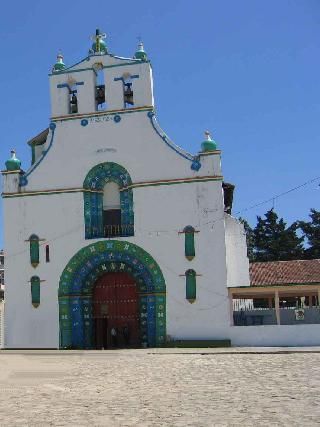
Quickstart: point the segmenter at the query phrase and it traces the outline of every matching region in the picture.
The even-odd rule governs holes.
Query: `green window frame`
[[[186,299],[191,303],[195,302],[196,298],[196,272],[192,269],[190,269],[185,272],[186,282]]]
[[[183,232],[185,236],[185,256],[190,262],[195,256],[195,238],[194,240],[195,229],[191,226],[189,225],[184,228]]]
[[[31,299],[33,307],[37,308],[40,304],[40,278],[37,276],[32,276],[30,280],[31,286]]]
[[[39,265],[39,238],[37,235],[33,234],[32,234],[29,239],[30,249],[30,261],[31,265],[35,268]]]

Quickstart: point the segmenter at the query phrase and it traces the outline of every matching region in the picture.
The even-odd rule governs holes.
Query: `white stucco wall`
[[[312,324],[304,325],[272,325],[250,326],[234,326],[230,328],[230,335],[232,346],[315,346],[320,346],[320,324]]]
[[[126,168],[134,183],[183,179],[202,179],[213,178],[217,181],[188,182],[133,188],[135,223],[135,236],[124,238],[141,247],[152,255],[163,272],[167,288],[167,334],[176,339],[224,339],[229,337],[230,322],[227,280],[226,243],[232,246],[231,238],[225,236],[225,222],[219,153],[200,157],[203,167],[198,171],[191,170],[191,160],[184,158],[165,143],[153,127],[147,111],[121,111],[121,122],[115,123],[113,114],[96,117],[88,116],[88,126],[81,126],[81,118],[74,117],[55,119],[56,127],[51,147],[45,156],[28,176],[28,185],[19,188],[15,174],[5,176],[4,191],[27,193],[24,197],[4,198],[6,268],[6,348],[55,348],[59,346],[58,291],[60,275],[68,262],[81,248],[94,242],[84,238],[83,194],[79,192],[56,194],[42,194],[30,195],[30,192],[76,189],[82,189],[85,177],[92,167],[102,162],[115,162]],[[153,101],[150,64],[134,64],[128,66],[131,73],[139,75],[138,93],[139,105],[150,105]],[[70,74],[51,76],[52,115],[65,114],[65,105],[61,94],[65,89],[58,89],[57,85],[66,81]],[[92,92],[92,73],[87,71],[75,73],[77,81],[85,81],[78,91],[83,113],[92,107],[92,99],[88,99],[88,105],[83,105]],[[184,235],[178,233],[190,224],[199,232],[195,235],[196,257],[189,262],[184,255]],[[191,268],[197,272],[197,299],[192,305],[185,298],[185,271]],[[30,265],[28,237],[35,232],[41,239],[40,264],[36,269]],[[229,250],[228,264],[233,283],[237,281],[237,273],[243,278],[245,266],[239,266],[244,257],[237,258],[235,249]],[[41,302],[39,308],[34,308],[31,303],[30,278],[36,274],[41,278]],[[114,77],[127,71],[127,65],[119,68],[110,68],[110,94],[114,93],[114,103],[118,102],[118,82],[114,82]],[[50,244],[50,263],[45,262],[45,244]],[[118,58],[104,58],[110,66],[119,63]],[[97,59],[92,57],[85,63],[86,69]],[[48,148],[53,135],[50,130],[46,144]],[[113,106],[112,95],[107,106]],[[80,70],[83,63],[74,68]]]
[[[246,237],[243,225],[239,221],[228,214],[225,214],[225,232],[226,246],[227,268],[227,287],[250,286],[249,267],[249,261],[247,255]]]

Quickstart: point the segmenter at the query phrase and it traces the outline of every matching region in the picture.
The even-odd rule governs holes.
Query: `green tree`
[[[303,237],[298,237],[296,232],[297,228],[296,222],[289,227],[287,227],[282,217],[279,219],[275,211],[272,209],[265,214],[265,219],[262,219],[259,215],[257,218],[257,224],[253,232],[254,236],[254,257],[255,261],[269,261],[286,260],[301,259],[303,256]]]
[[[240,217],[239,216],[239,221],[243,224],[246,235],[247,251],[247,255],[249,259],[250,262],[254,261],[254,234],[253,230],[249,224],[244,218]]]
[[[297,221],[296,225],[302,232],[304,237],[307,241],[308,246],[304,252],[304,258],[309,259],[315,259],[320,258],[320,212],[315,209],[311,209],[311,213],[309,215],[311,219],[309,222],[301,221]]]

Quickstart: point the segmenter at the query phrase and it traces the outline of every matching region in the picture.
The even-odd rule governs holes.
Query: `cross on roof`
[[[101,40],[106,38],[107,37],[106,33],[101,33],[99,29],[96,29],[96,31],[95,35],[93,35],[92,34],[91,39],[95,41],[95,50],[96,52],[100,52],[100,44]]]

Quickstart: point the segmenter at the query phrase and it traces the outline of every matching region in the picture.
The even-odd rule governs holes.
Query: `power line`
[[[263,205],[267,203],[273,202],[273,205],[275,200],[281,197],[308,185],[318,180],[320,180],[320,176],[317,177],[307,181],[302,184],[299,185],[284,192],[274,196],[262,202],[260,202],[249,207],[243,209],[235,213],[235,215],[238,215],[242,213],[250,210]]]
[[[297,190],[318,180],[320,180],[320,176],[307,181],[306,182],[288,190],[284,192],[274,196],[262,202],[253,205],[243,209],[235,213],[234,215],[238,215],[242,213],[263,205],[270,202],[275,200],[287,194]],[[65,232],[50,239],[46,239],[44,243],[40,243],[40,246],[50,243],[54,241],[59,240],[69,234],[76,232],[81,229],[83,229],[84,224],[80,224]],[[135,227],[135,230],[142,234],[146,234],[151,237],[152,234],[175,233],[181,231],[180,229],[152,230],[146,230],[140,227]],[[199,227],[208,225],[212,225],[211,230],[213,229],[213,225],[218,222],[224,220],[224,214],[220,217],[206,222],[200,222],[196,225]],[[30,250],[27,248],[17,252],[5,257],[6,259],[21,255],[28,252]]]

